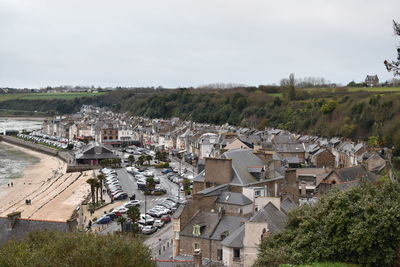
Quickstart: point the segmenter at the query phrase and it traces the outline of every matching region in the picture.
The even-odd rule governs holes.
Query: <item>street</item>
[[[154,173],[154,175],[160,177],[160,186],[168,191],[165,195],[157,196],[147,196],[141,191],[137,187],[136,181],[132,175],[126,171],[126,168],[118,168],[120,169],[115,169],[117,173],[120,185],[125,192],[130,196],[135,193],[136,199],[140,201],[140,209],[141,213],[145,213],[145,210],[149,210],[164,200],[169,197],[174,197],[178,195],[179,189],[178,185],[168,180],[165,175],[161,173],[161,169],[150,168]],[[172,240],[173,234],[171,221],[169,222],[146,239],[144,243],[149,246],[152,251],[153,256],[156,258],[168,259],[172,254]],[[122,230],[121,227],[115,220],[107,225],[107,227],[98,232],[101,234],[107,234]]]

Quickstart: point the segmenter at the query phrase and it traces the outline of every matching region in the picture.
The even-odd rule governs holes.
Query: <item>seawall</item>
[[[32,150],[52,156],[58,157],[59,158],[63,161],[67,163],[69,163],[73,160],[73,156],[67,152],[61,151],[58,150],[53,148],[47,147],[43,145],[37,144],[23,140],[10,136],[0,136],[0,141],[1,141]]]
[[[76,172],[80,172],[97,169],[101,169],[101,166],[89,165],[77,165],[73,164],[74,160],[74,156],[69,153],[65,151],[61,151],[56,149],[39,144],[37,144],[27,141],[10,136],[0,136],[0,141],[1,141],[32,150],[52,156],[57,157],[63,161],[67,163],[67,167],[66,171],[67,173]]]

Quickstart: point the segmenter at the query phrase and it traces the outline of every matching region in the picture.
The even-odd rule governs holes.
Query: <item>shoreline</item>
[[[62,221],[65,221],[69,219],[78,205],[82,202],[90,191],[90,187],[85,181],[93,175],[90,171],[81,173],[66,173],[67,164],[56,156],[52,156],[7,142],[1,142],[6,146],[11,147],[22,152],[38,158],[39,162],[32,164],[23,171],[21,177],[12,180],[14,187],[8,187],[7,184],[0,186],[0,216],[6,216],[10,213],[16,211],[21,211],[22,218]],[[26,205],[26,199],[31,199],[32,205]]]

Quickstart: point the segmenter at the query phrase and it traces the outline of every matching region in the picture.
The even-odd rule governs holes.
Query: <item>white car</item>
[[[143,175],[147,177],[151,177],[154,176],[154,173],[150,171],[146,170],[148,171],[144,171],[143,174]]]
[[[128,208],[124,207],[125,206],[121,206],[117,208],[112,211],[112,212],[116,212],[125,213],[128,211]]]
[[[127,208],[132,207],[140,207],[140,202],[138,200],[135,200],[131,201],[127,203],[126,202],[123,206]]]
[[[160,228],[164,226],[164,222],[159,219],[157,219],[156,221],[155,219],[153,226],[156,227]]]

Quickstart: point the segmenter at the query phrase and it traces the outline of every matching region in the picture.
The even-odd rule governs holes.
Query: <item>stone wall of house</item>
[[[258,248],[262,238],[263,232],[268,232],[268,223],[264,222],[245,222],[245,233],[243,241],[243,246],[245,247],[241,250],[242,254],[241,257],[243,257],[244,262],[244,266],[252,266],[257,258]]]
[[[221,249],[222,251],[221,241],[219,240],[214,240],[202,238],[191,236],[181,236],[180,243],[180,254],[183,255],[193,255],[194,251],[195,243],[199,244],[202,252],[202,257],[210,259],[214,261],[221,261],[223,260],[218,258],[218,250]]]
[[[284,180],[282,187],[282,193],[291,197],[295,203],[298,203],[299,195],[299,184],[297,180],[296,171],[296,169],[287,169],[286,172]]]
[[[232,176],[232,161],[233,160],[229,159],[209,158],[205,158],[205,178],[206,182],[208,182],[216,184],[225,184],[230,183]]]
[[[203,182],[198,182],[194,181],[193,184],[193,194],[197,194],[195,193],[202,191],[204,188],[205,190],[205,183]]]
[[[212,209],[216,210],[216,201],[217,197],[211,196],[213,197],[198,197],[188,201],[185,206],[180,217],[180,229],[183,229],[184,227],[187,223],[197,212],[201,210],[210,212]]]
[[[254,152],[255,155],[266,163],[272,161],[273,156],[273,152],[268,152],[264,151],[266,152]]]
[[[298,152],[300,153],[294,152],[279,152],[279,155],[282,157],[296,157],[300,159],[302,160],[300,161],[305,161],[305,152]]]
[[[334,168],[335,166],[335,156],[329,151],[325,150],[318,155],[316,156],[314,164],[315,164],[317,168],[321,168],[326,167]]]
[[[192,256],[194,253],[194,249],[195,243],[199,244],[200,247],[202,252],[202,256],[205,258],[210,258],[211,253],[212,255],[211,249],[212,247],[211,240],[192,236],[182,236],[181,234],[180,239],[180,254],[183,255],[188,255]],[[216,253],[216,251],[212,253]]]
[[[250,216],[253,212],[253,204],[251,204],[244,206],[233,205],[221,203],[220,202],[217,206],[217,210],[220,210],[221,207],[224,211],[224,214],[228,216],[246,216],[244,217]]]

